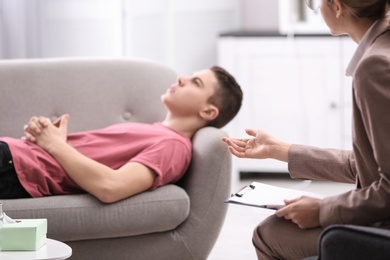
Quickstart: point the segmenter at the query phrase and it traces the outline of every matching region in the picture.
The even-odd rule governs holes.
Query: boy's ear
[[[200,116],[207,121],[211,121],[215,119],[219,114],[219,110],[216,106],[209,104],[204,110],[200,111]]]

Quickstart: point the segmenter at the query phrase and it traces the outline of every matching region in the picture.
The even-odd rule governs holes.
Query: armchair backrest
[[[62,58],[61,59],[17,60],[6,60],[0,61],[0,118],[1,125],[0,136],[22,137],[23,127],[33,115],[44,115],[53,119],[65,113],[69,113],[71,117],[69,125],[69,132],[81,131],[100,128],[116,123],[133,121],[150,123],[163,120],[166,111],[159,98],[176,79],[176,73],[168,68],[159,64],[150,61],[129,59],[96,59]]]

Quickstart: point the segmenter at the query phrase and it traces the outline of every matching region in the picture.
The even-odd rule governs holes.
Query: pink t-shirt
[[[84,155],[113,169],[117,169],[129,162],[138,162],[153,169],[157,175],[152,189],[179,180],[188,168],[192,153],[192,144],[190,139],[166,127],[160,123],[149,124],[137,123],[125,123],[115,125],[102,129],[85,132],[68,134],[68,143]],[[15,170],[22,185],[31,196],[36,197],[51,195],[83,193],[84,192],[66,173],[53,157],[33,143],[13,138],[0,138],[0,141],[6,142],[9,146],[13,159]]]

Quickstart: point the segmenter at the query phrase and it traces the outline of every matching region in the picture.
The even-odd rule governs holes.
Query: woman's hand
[[[246,158],[265,159],[270,158],[288,162],[288,151],[290,147],[290,144],[281,141],[277,139],[265,132],[260,130],[246,129],[247,134],[254,138],[243,139],[223,137],[222,139],[228,146],[230,152],[234,155],[240,158]]]
[[[319,215],[320,209],[321,199],[305,196],[296,199],[290,200],[286,200],[284,201],[286,205],[277,211],[276,214],[279,217],[283,217],[288,220],[290,220],[301,228],[303,229],[312,228],[320,226],[320,222]]]

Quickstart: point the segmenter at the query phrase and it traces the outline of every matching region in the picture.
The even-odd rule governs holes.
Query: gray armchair
[[[371,227],[367,227],[351,225],[333,225],[324,230],[321,235],[319,249],[319,256],[307,258],[304,260],[369,260],[379,260],[390,259],[390,230]]]
[[[217,239],[225,218],[227,207],[223,200],[230,194],[231,174],[231,157],[221,139],[226,133],[219,129],[208,127],[198,131],[193,139],[193,157],[191,165],[184,178],[178,183],[165,186],[150,192],[146,192],[113,204],[104,204],[88,194],[54,196],[39,198],[7,200],[2,200],[4,210],[11,218],[48,218],[48,237],[62,241],[71,246],[73,250],[72,259],[161,259],[206,259]],[[43,115],[55,118],[64,113],[69,113],[71,117],[69,128],[70,132],[100,128],[111,124],[129,121],[145,122],[149,123],[162,120],[165,112],[159,98],[176,79],[176,73],[162,65],[150,61],[126,59],[43,59],[39,60],[26,60],[0,61],[0,136],[19,137],[23,135],[23,126],[32,115]]]

